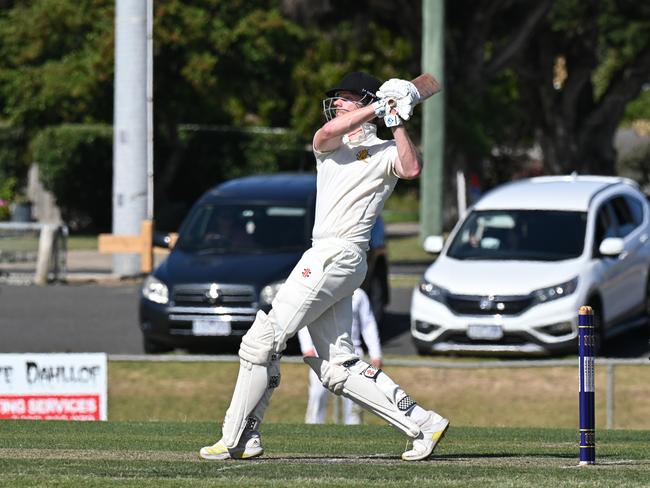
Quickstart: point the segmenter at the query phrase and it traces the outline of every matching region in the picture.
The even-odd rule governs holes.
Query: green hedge
[[[26,179],[28,165],[26,164],[24,156],[26,143],[25,133],[23,129],[10,126],[0,126],[0,221],[8,220],[10,217],[10,204],[16,199],[16,194],[20,189],[20,183]]]
[[[34,161],[39,165],[41,178],[45,187],[54,195],[65,222],[74,230],[109,231],[111,227],[112,203],[112,128],[108,125],[82,125],[70,124],[46,128],[38,133],[31,141],[31,153]]]

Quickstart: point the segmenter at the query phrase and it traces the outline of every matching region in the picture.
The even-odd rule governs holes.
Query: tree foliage
[[[313,0],[167,0],[154,3],[154,90],[156,203],[190,201],[221,179],[265,169],[308,167],[309,154],[303,150],[322,119],[320,101],[325,90],[349,70],[366,70],[381,78],[414,76],[420,71],[422,2]],[[614,172],[613,135],[621,120],[629,121],[650,114],[647,92],[638,97],[650,77],[650,6],[628,0],[540,0],[532,3],[509,0],[456,0],[446,2],[446,24],[447,176],[459,168],[474,172],[489,185],[511,178],[530,160],[529,149],[536,144],[543,149],[544,172],[553,173],[577,170],[601,173]],[[0,139],[0,172],[22,177],[30,157],[28,142],[41,131],[63,124],[111,124],[113,115],[114,29],[114,0],[29,0],[0,2],[0,125],[20,137]],[[262,133],[260,127],[283,128],[282,135]],[[417,110],[410,131],[418,135],[420,120]],[[52,151],[64,160],[67,155],[53,147]],[[47,132],[46,141],[55,142],[54,133]]]
[[[263,0],[234,1],[212,0],[192,1],[170,0],[156,6],[154,24],[154,86],[156,137],[156,201],[177,200],[192,202],[206,189],[229,175],[225,161],[239,160],[235,163],[239,168],[255,167],[259,154],[250,160],[240,146],[241,137],[230,140],[237,131],[225,132],[213,131],[213,127],[230,126],[241,129],[258,126],[289,127],[294,95],[292,72],[304,53],[307,36],[305,31],[281,15],[275,2]],[[188,147],[178,130],[182,123],[208,127],[205,135],[193,138],[194,143],[202,141],[204,148],[198,152],[204,158],[200,162],[193,158],[197,152],[186,153]],[[194,181],[188,188],[179,188],[178,179]],[[205,178],[206,173],[214,178]]]
[[[0,13],[0,94],[1,118],[7,123],[33,130],[54,124],[108,121],[112,119],[113,23],[113,2],[108,0],[41,0],[26,2],[17,2],[13,8]]]
[[[613,145],[614,134],[624,116],[627,104],[638,97],[644,84],[650,80],[650,7],[647,3],[618,0],[587,1],[573,0],[556,0],[538,33],[528,45],[523,58],[516,67],[519,78],[519,86],[528,110],[536,116],[534,127],[543,150],[546,167],[551,173],[574,170],[603,174],[614,174],[616,155]],[[557,71],[559,61],[565,66],[564,74]]]
[[[111,214],[112,188],[110,184],[112,175],[112,127],[105,124],[90,125],[86,124],[63,124],[44,129],[37,134],[31,142],[31,153],[38,164],[43,182],[57,197],[57,201],[64,219],[73,230],[83,228],[98,231],[110,230]]]

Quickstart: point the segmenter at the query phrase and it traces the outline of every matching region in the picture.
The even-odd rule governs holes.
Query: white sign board
[[[103,353],[61,354],[29,354],[0,354],[0,419],[84,420],[107,420],[107,355]]]

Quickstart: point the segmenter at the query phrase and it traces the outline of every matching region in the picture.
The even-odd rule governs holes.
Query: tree
[[[523,104],[533,116],[537,138],[543,150],[546,169],[552,173],[565,173],[573,170],[598,174],[615,174],[616,156],[613,141],[614,134],[624,116],[627,104],[638,97],[644,84],[650,80],[650,7],[647,3],[615,0],[590,1],[576,0],[557,0],[545,21],[539,34],[533,38],[516,67]]]
[[[446,41],[447,151],[448,171],[459,167],[475,171],[494,183],[510,178],[527,158],[526,151],[536,143],[542,147],[546,173],[560,173],[575,170],[609,174],[613,172],[615,156],[612,144],[614,132],[621,121],[627,104],[638,97],[643,84],[650,80],[650,8],[646,3],[623,0],[541,0],[533,3],[513,0],[455,0],[446,2]],[[343,20],[353,25],[361,37],[366,37],[375,21],[393,35],[367,46],[367,52],[382,57],[384,49],[391,49],[401,41],[410,46],[411,62],[403,58],[393,73],[416,72],[420,57],[421,21],[421,2],[398,3],[380,0],[350,3],[342,0],[317,1],[285,0],[282,5],[287,13],[306,25],[318,25],[329,39],[339,40],[338,27]],[[355,60],[339,50],[339,59]],[[355,52],[354,44],[345,49]]]
[[[293,70],[304,53],[305,31],[282,16],[272,0],[170,0],[154,4],[154,100],[156,205],[181,197],[189,204],[209,186],[247,167],[248,161],[243,156],[246,137],[239,138],[237,144],[230,144],[234,131],[213,132],[212,140],[214,149],[210,159],[212,166],[205,172],[206,165],[186,160],[187,138],[181,135],[183,124],[248,127],[257,126],[289,126],[294,97]],[[6,2],[0,12],[0,124],[24,129],[25,135],[22,153],[27,154],[30,140],[41,130],[64,123],[112,123],[113,114],[114,26],[114,0],[35,0],[28,2]],[[183,174],[191,175],[194,183],[180,189],[177,182]]]
[[[154,27],[155,49],[154,70],[154,89],[156,128],[157,196],[173,198],[180,189],[174,184],[182,172],[191,171],[192,162],[184,160],[184,147],[179,128],[182,124],[246,127],[263,126],[287,127],[290,123],[291,113],[296,91],[293,82],[293,71],[304,53],[307,36],[304,30],[282,16],[275,6],[277,2],[261,0],[236,1],[212,0],[191,1],[169,0],[156,7]],[[213,162],[213,175],[228,175],[228,165],[246,166],[246,161],[216,153]],[[218,180],[201,180],[194,197]],[[212,131],[213,139],[232,137],[233,131]],[[221,141],[221,147],[232,141]]]
[[[28,150],[30,141],[38,131],[48,126],[64,123],[89,123],[112,120],[112,75],[113,71],[112,2],[87,0],[72,1],[64,0],[42,0],[30,2],[2,2],[0,12],[0,123],[4,134],[14,134],[10,138],[0,137],[0,176],[17,178],[17,186],[23,186],[30,159]]]
[[[261,167],[288,167],[282,159],[297,155],[273,152],[281,146],[266,139],[252,140],[257,127],[290,128],[286,140],[297,146],[308,144],[322,117],[319,99],[347,70],[365,69],[381,78],[414,76],[420,71],[421,2],[322,0],[169,0],[155,3],[154,33],[155,201],[192,200],[209,186],[225,178]],[[574,169],[598,173],[614,172],[613,135],[630,103],[650,78],[650,6],[628,0],[539,0],[533,3],[514,0],[455,0],[446,4],[447,176],[459,168],[475,172],[489,185],[511,178],[529,158],[526,151],[537,143],[543,150],[546,173],[563,173]],[[3,162],[11,158],[11,172],[28,160],[28,143],[39,130],[62,124],[112,124],[114,0],[34,0],[21,2],[0,0],[0,126],[13,134],[11,151],[0,151],[0,174],[8,172]],[[627,109],[629,121],[638,113],[647,113],[647,100]],[[202,135],[185,129],[187,125],[211,128]],[[420,120],[418,110],[410,124],[417,135]],[[268,155],[257,159],[253,148]]]
[[[42,0],[31,2],[17,2],[14,7],[0,12],[0,119],[9,124],[23,127],[31,131],[51,125],[67,122],[71,123],[108,121],[112,120],[113,28],[113,2],[108,0]]]
[[[446,178],[454,182],[453,174],[458,168],[478,176],[484,189],[508,179],[523,169],[526,151],[534,144],[534,126],[530,116],[522,106],[518,76],[513,68],[531,41],[539,32],[554,0],[541,0],[533,4],[508,0],[461,1],[447,2],[446,37],[446,71],[448,108],[446,157],[450,163],[446,168]]]

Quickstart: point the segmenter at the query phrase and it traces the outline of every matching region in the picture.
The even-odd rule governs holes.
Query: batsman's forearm
[[[373,107],[369,105],[338,116],[326,123],[320,130],[320,131],[325,139],[330,139],[336,137],[340,137],[359,128],[362,124],[370,121],[376,117]]]
[[[412,179],[416,178],[420,175],[422,167],[422,161],[420,152],[410,138],[406,129],[404,126],[398,126],[392,129],[393,135],[396,143],[398,154],[398,163],[396,167],[396,172],[400,178],[407,179]]]

